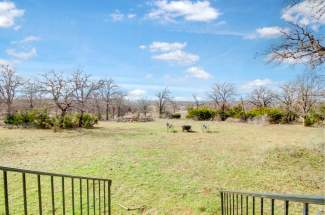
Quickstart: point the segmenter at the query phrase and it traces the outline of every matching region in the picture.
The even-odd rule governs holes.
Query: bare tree
[[[143,98],[141,100],[140,98],[137,102],[138,109],[140,113],[143,113],[146,118],[147,115],[150,111],[151,110],[150,105],[150,101],[146,100],[148,99]]]
[[[34,108],[35,104],[35,100],[39,98],[40,98],[40,88],[39,83],[33,80],[27,80],[24,84],[24,86],[23,93],[27,100],[29,104],[29,108],[32,109]]]
[[[223,111],[225,111],[227,108],[229,104],[229,103],[234,96],[235,94],[235,88],[233,84],[224,82],[222,83],[215,83],[212,88],[209,94],[208,95],[213,102],[215,103],[216,107],[218,107]]]
[[[0,101],[4,102],[6,104],[7,108],[7,114],[10,115],[12,114],[12,106],[17,92],[18,86],[19,88],[22,84],[22,79],[16,74],[15,70],[8,65],[1,65],[0,70]]]
[[[115,107],[113,107],[113,117],[114,119],[115,111],[116,110],[117,117],[123,116],[122,115],[122,109],[125,102],[125,100],[126,94],[124,92],[120,91],[119,91],[117,92],[116,92],[113,98],[114,103],[115,105]]]
[[[295,107],[297,103],[298,96],[297,89],[294,83],[288,82],[290,83],[286,83],[281,86],[280,85],[280,90],[279,94],[277,94],[276,98],[280,101],[281,105],[282,106],[283,106],[286,112],[293,112],[295,111]]]
[[[253,90],[250,95],[249,102],[255,106],[259,108],[265,107],[269,107],[272,103],[274,98],[274,95],[272,91],[263,86],[262,86]]]
[[[71,108],[72,107],[73,99],[74,88],[71,80],[65,77],[64,77],[63,73],[52,71],[51,72],[43,74],[40,83],[42,91],[50,95],[56,106],[61,112],[62,119]]]
[[[98,90],[103,86],[102,81],[95,81],[91,79],[91,75],[84,73],[80,70],[77,70],[77,71],[73,73],[72,78],[73,90],[74,88],[73,95],[76,109],[79,110],[80,114],[79,123],[79,127],[82,127],[82,123],[83,123],[82,119],[84,114],[87,110],[86,108],[87,108],[88,103],[91,98],[93,93]]]
[[[167,104],[170,100],[170,95],[171,93],[168,88],[166,88],[156,94],[157,99],[157,103],[156,103],[158,110],[159,116],[161,119],[162,115],[163,114],[164,114],[166,110],[166,106]]]
[[[325,45],[323,40],[324,38],[322,34],[318,32],[317,27],[314,25],[321,20],[325,20],[325,2],[320,0],[300,0],[295,2],[286,8],[286,10],[296,10],[302,7],[308,7],[307,9],[311,11],[314,15],[308,18],[313,20],[312,26],[308,26],[308,22],[304,21],[303,16],[289,22],[289,28],[282,31],[282,39],[280,43],[272,48],[269,56],[271,61],[283,62],[296,63],[304,63],[310,65],[312,69],[322,65],[325,61]]]
[[[112,98],[117,94],[118,87],[119,86],[114,83],[113,79],[107,79],[103,81],[103,85],[100,89],[100,92],[103,100],[104,100],[106,108],[105,111],[106,116],[106,120],[110,120],[109,119],[110,106],[112,102]]]
[[[196,108],[199,108],[200,104],[200,102],[196,94],[192,94],[193,99],[194,101],[194,105],[195,103]]]
[[[95,107],[96,113],[97,116],[100,121],[102,118],[102,100],[103,102],[100,92],[97,91],[99,90],[95,91],[92,95],[92,100]]]
[[[325,97],[324,90],[325,83],[324,80],[324,76],[319,75],[316,73],[309,73],[307,72],[298,77],[295,83],[298,94],[298,105],[301,113],[304,118],[305,118],[310,111],[314,108],[314,105],[318,102],[316,101],[324,100],[324,95]]]

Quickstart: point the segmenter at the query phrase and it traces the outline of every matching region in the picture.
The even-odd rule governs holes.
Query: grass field
[[[271,125],[265,126],[239,123],[219,122],[209,122],[210,132],[205,134],[201,130],[201,122],[187,121],[183,120],[173,121],[179,132],[167,134],[164,119],[148,123],[129,123],[101,122],[96,129],[54,132],[50,130],[18,129],[0,128],[0,165],[46,171],[89,176],[95,176],[113,179],[112,196],[113,214],[136,214],[135,210],[127,213],[118,203],[129,207],[138,207],[145,206],[144,214],[216,214],[220,207],[219,202],[218,189],[223,188],[231,190],[254,191],[324,195],[325,155],[325,136],[324,129],[318,128],[306,128],[299,125]],[[183,124],[191,124],[196,132],[190,133],[183,133],[179,127]]]

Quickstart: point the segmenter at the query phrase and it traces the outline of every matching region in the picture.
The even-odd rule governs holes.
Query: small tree
[[[44,92],[50,95],[51,96],[53,101],[56,106],[60,111],[61,118],[63,118],[70,109],[71,109],[73,101],[73,94],[75,89],[74,88],[71,80],[67,78],[63,75],[63,73],[52,71],[51,72],[43,74],[42,76],[42,80],[40,81],[41,89]]]
[[[198,109],[200,105],[200,103],[199,99],[196,94],[192,94],[192,95],[194,102],[196,108]]]
[[[105,108],[106,120],[109,120],[110,107],[112,102],[113,97],[117,94],[118,90],[118,85],[115,84],[113,79],[105,79],[107,80],[103,80],[103,84],[101,88],[100,87],[100,92],[101,96],[105,103]]]
[[[297,101],[299,109],[301,113],[304,118],[305,119],[309,112],[312,110],[319,99],[323,98],[323,100],[325,96],[324,92],[325,88],[324,77],[317,74],[318,73],[312,72],[307,72],[303,74],[299,76],[298,76],[295,82],[295,86],[297,90],[298,96],[298,101]]]
[[[263,86],[262,86],[253,90],[250,95],[249,102],[258,108],[263,108],[268,107],[272,104],[274,96],[273,92],[265,87]]]
[[[35,100],[41,97],[40,92],[40,87],[38,83],[36,81],[32,80],[28,80],[24,83],[24,87],[23,92],[24,96],[27,100],[29,104],[29,108],[32,109],[34,108],[35,104]]]
[[[84,114],[87,110],[87,106],[94,92],[100,89],[103,85],[102,81],[95,81],[91,80],[91,76],[88,74],[84,73],[80,70],[77,70],[72,76],[73,92],[73,96],[75,104],[76,109],[79,110],[80,115],[79,120],[79,127],[83,127],[83,121],[82,121]]]
[[[166,106],[167,104],[170,100],[170,96],[171,92],[167,89],[169,88],[166,88],[156,94],[157,100],[156,104],[158,109],[159,116],[161,119],[162,115],[163,114],[164,114],[166,110]]]
[[[231,99],[234,97],[235,93],[235,88],[233,84],[224,82],[222,83],[215,83],[212,88],[209,94],[208,95],[210,98],[215,104],[215,106],[220,108],[222,112],[225,112]]]
[[[140,113],[144,114],[145,118],[147,115],[150,111],[151,110],[150,105],[150,101],[146,100],[148,99],[143,98],[141,100],[140,98],[137,102],[137,104],[139,112]]]
[[[0,101],[1,101],[6,104],[7,108],[7,113],[9,116],[13,114],[12,106],[17,92],[17,90],[22,84],[22,79],[17,75],[15,70],[8,65],[1,65],[0,68]]]

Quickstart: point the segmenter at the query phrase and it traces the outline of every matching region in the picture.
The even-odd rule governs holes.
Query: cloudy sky
[[[279,42],[280,31],[286,31],[288,26],[287,22],[300,21],[322,32],[325,20],[321,20],[316,24],[312,18],[312,12],[305,2],[290,10],[286,6],[286,0],[199,0],[84,0],[45,0],[22,0],[4,1],[0,0],[0,62],[14,64],[19,74],[26,76],[36,76],[41,73],[52,70],[70,72],[79,67],[97,78],[111,77],[131,95],[135,97],[151,97],[159,90],[167,86],[177,99],[189,99],[193,93],[203,97],[213,83],[225,81],[237,84],[239,93],[245,93],[257,86],[268,86],[273,87],[293,78],[307,68],[303,66],[268,64],[266,53],[270,46]]]

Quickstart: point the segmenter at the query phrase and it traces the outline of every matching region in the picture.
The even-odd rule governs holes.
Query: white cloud
[[[289,30],[286,28],[282,28],[278,26],[272,26],[270,27],[262,27],[255,30],[257,31],[253,33],[245,36],[246,39],[250,39],[265,38],[275,38],[279,37],[284,33],[288,32]]]
[[[175,1],[159,0],[154,3],[155,8],[150,11],[147,16],[152,19],[168,21],[174,21],[178,18],[182,18],[187,21],[208,22],[216,19],[220,16],[220,12],[215,8],[211,6],[209,1],[206,0],[202,1],[197,1],[183,0]]]
[[[187,45],[186,43],[172,42],[173,43],[165,42],[160,42],[156,41],[147,46],[143,45],[140,46],[141,49],[147,49],[152,52],[157,53],[151,57],[154,58],[152,59],[163,61],[172,62],[182,64],[192,64],[198,61],[199,60],[199,56],[195,54],[191,53],[189,53],[183,50]]]
[[[207,80],[211,78],[212,76],[207,72],[203,69],[198,67],[193,67],[189,68],[186,72],[189,76],[200,79],[205,80]]]
[[[13,49],[7,49],[6,52],[9,56],[13,57],[17,60],[28,60],[36,56],[37,54],[36,48],[32,48],[31,50],[24,52],[25,51],[18,52],[17,50]]]
[[[192,64],[198,61],[199,60],[199,56],[194,54],[185,52],[181,50],[177,50],[175,51],[163,53],[156,55],[152,56],[152,58],[157,60],[164,61],[173,62],[181,64]]]
[[[0,2],[0,28],[7,28],[11,27],[15,25],[15,19],[24,15],[24,10],[18,9],[17,9],[15,4],[13,2],[7,1],[4,1]]]
[[[325,24],[325,1],[319,0],[305,0],[292,6],[289,6],[284,9],[282,13],[282,18],[286,21],[290,22],[307,26],[308,25],[314,25]]]
[[[303,52],[299,53],[296,53],[295,56],[293,56],[289,58],[279,58],[275,53],[271,53],[267,55],[265,59],[267,62],[271,62],[271,61],[279,63],[290,64],[290,65],[301,64],[305,64],[309,62],[310,62],[311,59],[309,55],[307,55]]]
[[[242,85],[240,88],[245,91],[249,91],[259,87],[265,86],[264,87],[273,85],[275,83],[270,79],[256,79],[251,81],[250,81]]]
[[[2,59],[0,59],[0,65],[8,65],[11,63],[9,61]]]
[[[125,19],[132,19],[136,18],[136,14],[131,13],[125,14],[121,13],[119,10],[115,10],[114,12],[110,14],[110,16],[112,20],[112,21],[116,22],[123,21]]]
[[[180,50],[185,48],[187,44],[185,43],[180,43],[176,42],[172,43],[164,42],[154,42],[149,46],[149,50],[155,52],[168,52],[173,51]]]
[[[146,91],[141,89],[135,89],[133,90],[132,90],[128,92],[128,96],[127,97],[131,100],[136,100],[142,98],[146,95]]]
[[[35,42],[40,40],[41,38],[36,36],[30,35],[32,36],[28,36],[21,40],[19,41],[15,41],[11,43],[15,44],[22,44]]]

